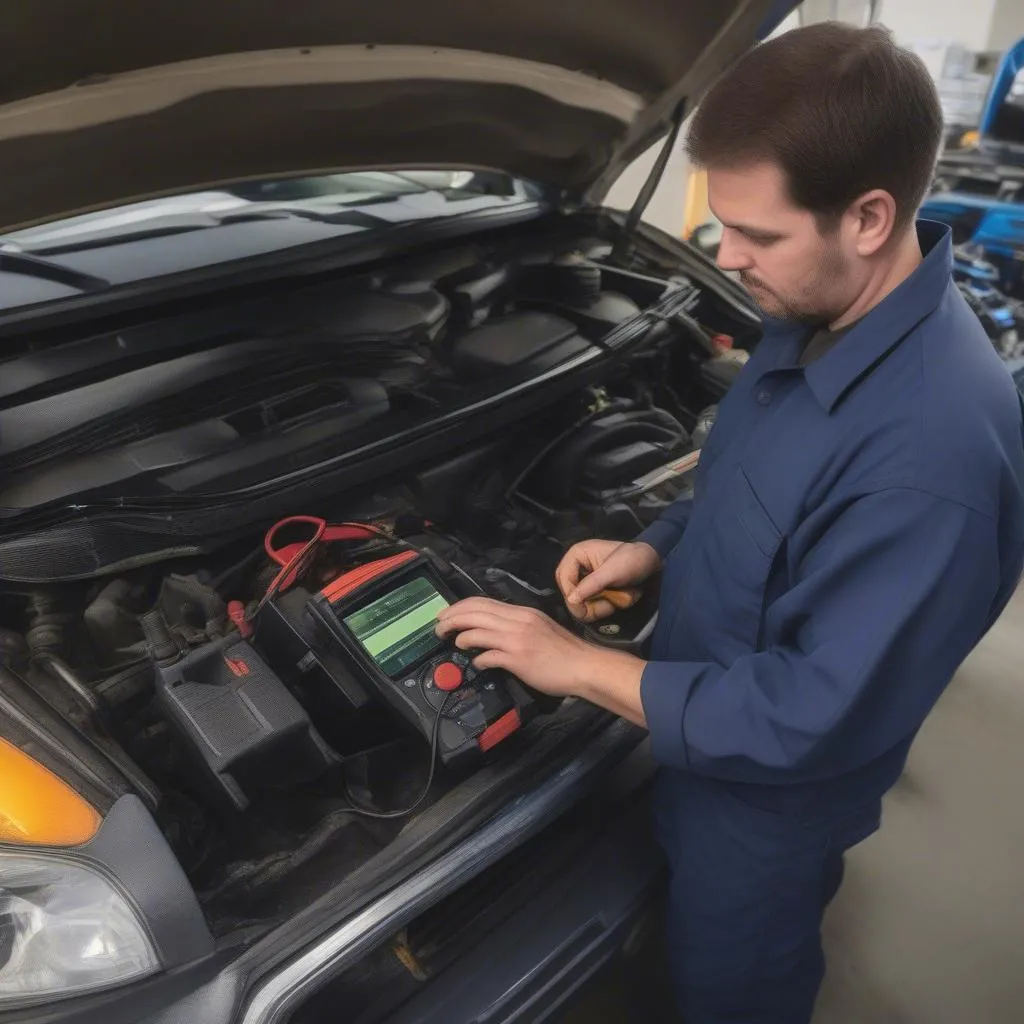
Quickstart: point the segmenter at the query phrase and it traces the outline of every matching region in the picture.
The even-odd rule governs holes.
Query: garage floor
[[[998,624],[964,666],[922,731],[903,779],[888,799],[882,831],[850,853],[845,883],[825,922],[829,970],[814,1024],[1012,1024],[1024,1020],[1024,589],[1020,590]],[[628,979],[610,978],[569,1016],[567,1023],[617,1024],[638,1019],[628,1009]]]

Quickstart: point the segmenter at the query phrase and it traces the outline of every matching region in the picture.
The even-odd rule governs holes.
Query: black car
[[[713,408],[759,333],[747,296],[692,248],[639,222],[662,161],[628,215],[599,205],[626,164],[678,127],[709,82],[784,16],[789,2],[605,2],[474,7],[452,3],[170,5],[36,0],[11,19],[0,107],[0,1021],[108,1024],[543,1020],[637,932],[660,868],[647,836],[643,796],[652,772],[640,730],[580,700],[551,701],[499,672],[481,673],[432,631],[437,608],[476,592],[539,608],[575,629],[552,586],[553,569],[570,543],[589,536],[630,539],[683,490]],[[593,642],[641,650],[657,616],[656,593],[585,634]]]

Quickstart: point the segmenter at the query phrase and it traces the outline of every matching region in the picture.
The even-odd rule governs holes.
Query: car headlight
[[[0,850],[0,1003],[34,1001],[42,997],[66,997],[135,980],[159,969],[159,962],[151,940],[128,900],[101,874],[84,865],[56,855]]]

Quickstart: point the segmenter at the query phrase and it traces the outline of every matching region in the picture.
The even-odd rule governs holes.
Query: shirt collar
[[[936,308],[948,288],[952,270],[952,245],[950,227],[935,222],[920,220],[916,226],[923,259],[914,272],[881,302],[857,322],[836,346],[804,369],[806,381],[819,402],[830,413],[843,396],[908,335],[913,328]]]

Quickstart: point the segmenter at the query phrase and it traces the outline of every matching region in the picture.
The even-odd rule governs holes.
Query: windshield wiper
[[[85,292],[97,292],[108,288],[112,285],[108,280],[55,262],[27,252],[15,252],[0,248],[0,273],[14,273],[49,281]]]

